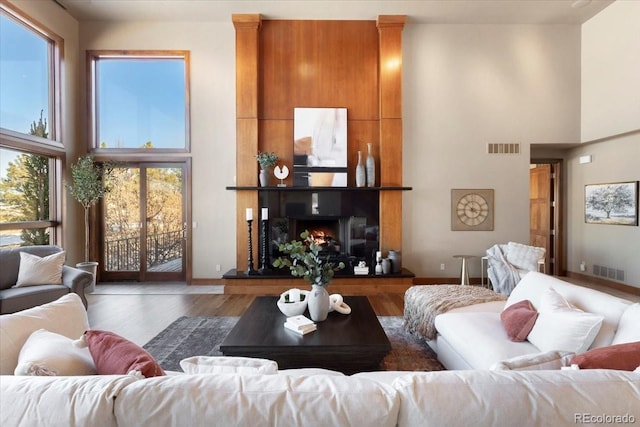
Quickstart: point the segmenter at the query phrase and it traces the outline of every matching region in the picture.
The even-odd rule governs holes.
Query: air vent
[[[625,274],[624,270],[617,269],[604,266],[593,265],[593,275],[624,282],[625,280]]]
[[[487,154],[513,154],[517,155],[521,153],[520,147],[520,143],[487,143]]]

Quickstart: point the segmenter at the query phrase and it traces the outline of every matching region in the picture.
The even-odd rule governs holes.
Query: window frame
[[[88,129],[88,151],[98,156],[112,154],[130,154],[134,156],[146,156],[163,153],[190,153],[191,149],[190,138],[190,52],[186,50],[87,50],[86,57],[87,107]],[[97,87],[96,83],[97,71],[96,62],[102,59],[111,59],[109,58],[126,59],[183,59],[185,68],[185,143],[184,148],[101,148],[97,138],[98,134]]]
[[[63,235],[62,230],[62,170],[66,157],[61,121],[62,113],[62,68],[64,48],[64,40],[50,29],[12,5],[3,1],[0,5],[0,13],[31,31],[48,42],[49,96],[48,104],[49,109],[47,117],[49,139],[0,127],[0,147],[28,154],[49,157],[49,220],[16,222],[0,222],[0,231],[30,229],[51,228],[49,244],[61,244]]]

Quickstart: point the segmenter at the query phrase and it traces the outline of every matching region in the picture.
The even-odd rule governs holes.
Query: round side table
[[[455,255],[452,257],[461,259],[461,270],[460,285],[464,286],[469,285],[469,278],[468,271],[467,260],[472,258],[476,258],[476,256],[474,255]]]

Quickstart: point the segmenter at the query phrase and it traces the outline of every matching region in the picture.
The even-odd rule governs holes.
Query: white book
[[[286,323],[287,323],[293,327],[298,327],[296,328],[305,327],[311,325],[315,325],[315,323],[310,319],[303,315],[300,315],[296,316],[288,317]]]
[[[285,328],[290,330],[298,334],[303,335],[316,330],[317,326],[314,324],[304,326],[300,327],[293,325],[285,321],[284,326]]]

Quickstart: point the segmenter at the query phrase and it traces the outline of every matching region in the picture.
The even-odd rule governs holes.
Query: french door
[[[186,268],[187,229],[185,202],[185,185],[186,165],[182,163],[125,163],[118,166],[109,178],[110,192],[103,198],[101,220],[101,278],[105,281],[184,281]]]

